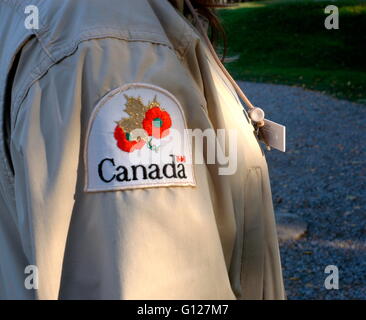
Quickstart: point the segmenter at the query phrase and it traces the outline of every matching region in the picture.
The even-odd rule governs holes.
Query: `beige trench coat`
[[[0,0],[0,105],[1,109],[0,224],[0,299],[284,299],[284,292],[267,165],[263,152],[253,133],[253,127],[235,92],[215,62],[197,32],[166,0],[87,0],[31,1],[39,10],[39,29],[25,29],[24,0]],[[83,158],[88,122],[97,103],[111,90],[132,82],[148,83],[167,90],[180,102],[188,128],[236,129],[238,133],[238,169],[234,175],[219,175],[216,165],[195,164],[196,187],[164,187],[89,193],[84,191],[85,169]],[[38,290],[25,288],[25,268],[31,264],[38,268]]]

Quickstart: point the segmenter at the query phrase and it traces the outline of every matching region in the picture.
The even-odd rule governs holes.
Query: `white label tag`
[[[266,140],[270,147],[272,147],[280,151],[285,152],[286,150],[286,127],[284,126],[269,120],[265,119],[265,124],[263,128],[261,129],[264,136]]]
[[[191,152],[191,143],[187,133],[185,117],[179,102],[173,95],[161,88],[149,84],[133,83],[109,92],[96,106],[90,119],[84,156],[86,172],[85,191],[90,192],[166,186],[195,186],[195,183]]]

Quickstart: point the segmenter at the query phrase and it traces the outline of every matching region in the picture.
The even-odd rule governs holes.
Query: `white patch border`
[[[193,182],[156,183],[156,186],[152,183],[133,186],[118,186],[109,188],[108,190],[102,189],[89,188],[88,179],[89,172],[88,161],[88,150],[90,134],[94,121],[100,109],[113,97],[118,94],[131,88],[145,88],[153,90],[165,95],[176,103],[183,119],[185,129],[188,129],[185,115],[180,103],[176,97],[168,91],[160,87],[151,84],[136,82],[126,84],[111,90],[104,95],[95,106],[89,119],[85,141],[83,156],[84,164],[84,192],[90,193],[103,192],[112,192],[126,190],[142,189],[164,187],[185,187],[189,186],[193,187],[197,187],[192,153],[192,140],[190,143],[190,147],[188,151],[191,160],[192,172],[192,178]]]

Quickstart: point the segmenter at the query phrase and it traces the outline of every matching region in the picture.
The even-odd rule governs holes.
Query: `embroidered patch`
[[[191,143],[187,130],[184,114],[178,101],[172,94],[161,88],[152,85],[139,83],[132,83],[116,89],[110,92],[98,103],[93,112],[88,127],[84,156],[85,168],[85,191],[90,192],[166,186],[195,186],[194,172],[192,164]]]

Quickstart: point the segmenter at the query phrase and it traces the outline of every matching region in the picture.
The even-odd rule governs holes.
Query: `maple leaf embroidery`
[[[127,101],[125,105],[125,109],[124,111],[130,116],[127,118],[122,118],[119,122],[118,120],[118,125],[127,133],[129,133],[135,129],[142,128],[142,121],[144,120],[146,111],[149,109],[149,106],[145,106],[142,101],[140,97],[136,98],[132,97],[130,97],[125,94],[124,97],[125,97]]]
[[[172,123],[169,113],[163,109],[155,96],[153,101],[148,103],[149,104],[145,106],[142,101],[141,97],[132,97],[125,94],[124,96],[126,100],[124,111],[130,116],[127,118],[123,118],[115,123],[118,123],[115,129],[114,136],[117,141],[117,145],[122,151],[131,152],[137,149],[140,149],[147,143],[148,148],[157,152],[158,147],[153,145],[151,136],[152,137],[160,139],[167,136]]]

